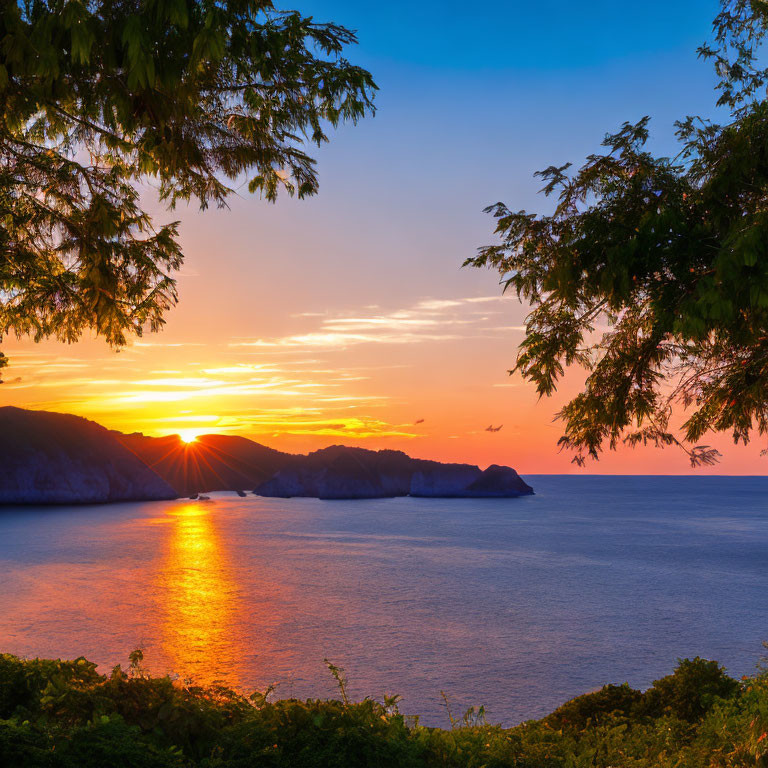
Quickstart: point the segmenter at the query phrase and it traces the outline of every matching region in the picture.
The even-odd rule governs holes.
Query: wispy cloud
[[[365,344],[408,344],[457,340],[476,334],[482,325],[488,322],[489,316],[501,310],[502,296],[487,297],[472,297],[461,299],[423,299],[410,307],[387,312],[375,311],[379,307],[368,307],[368,312],[362,311],[354,314],[331,316],[302,313],[303,317],[313,318],[322,317],[318,327],[307,332],[276,337],[243,338],[231,340],[230,346],[236,348],[312,348],[343,349],[350,346]],[[494,312],[492,305],[498,305],[498,310]]]
[[[155,342],[139,341],[134,341],[131,346],[138,348],[153,348],[157,347],[166,348],[197,347],[202,347],[206,345],[201,342],[165,342],[159,341]]]

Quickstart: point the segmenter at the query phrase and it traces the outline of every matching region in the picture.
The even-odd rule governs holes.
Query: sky
[[[531,385],[507,373],[513,365],[527,310],[513,295],[502,297],[497,274],[460,266],[480,246],[494,242],[493,221],[482,208],[501,199],[516,210],[548,211],[533,172],[554,163],[579,162],[624,121],[652,115],[652,149],[675,155],[673,120],[690,113],[713,115],[714,78],[707,63],[696,60],[696,47],[707,38],[717,3],[670,0],[625,5],[540,0],[536,3],[488,1],[472,7],[454,2],[296,2],[291,6],[322,21],[335,21],[357,30],[360,41],[347,58],[371,70],[379,86],[376,117],[334,131],[331,143],[317,151],[320,193],[305,201],[283,198],[274,206],[241,190],[226,210],[199,211],[194,205],[169,212],[147,198],[158,223],[178,219],[186,261],[178,277],[180,299],[161,334],[148,334],[118,352],[87,336],[76,345],[5,339],[1,348],[12,359],[0,392],[1,403],[76,413],[113,428],[150,434],[223,432],[243,435],[283,450],[305,452],[333,443],[405,450],[412,455],[450,461],[511,464],[522,473],[690,473],[687,457],[678,449],[621,449],[580,470],[556,447],[561,431],[553,416],[583,382],[583,371],[570,370],[555,397],[539,401]],[[758,444],[738,448],[722,435],[708,441],[725,455],[714,473],[763,474],[767,463]]]

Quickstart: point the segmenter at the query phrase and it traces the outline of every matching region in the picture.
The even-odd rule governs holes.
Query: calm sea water
[[[92,507],[0,510],[0,650],[28,656],[88,657],[108,669],[141,645],[150,668],[208,682],[218,679],[249,690],[278,682],[280,696],[330,696],[336,692],[322,659],[345,666],[355,697],[402,692],[405,712],[423,714],[427,723],[445,724],[439,691],[445,690],[456,710],[484,703],[491,720],[508,724],[544,714],[568,698],[614,681],[643,687],[672,670],[677,657],[699,655],[720,660],[735,675],[750,673],[763,652],[761,641],[768,638],[768,478],[720,478],[532,476],[537,496],[513,500],[457,500],[399,499],[357,502],[288,501],[215,494],[210,502],[163,502]]]

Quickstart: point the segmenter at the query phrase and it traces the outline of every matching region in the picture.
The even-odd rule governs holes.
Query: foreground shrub
[[[689,722],[697,722],[714,706],[718,699],[728,699],[738,694],[740,690],[740,683],[727,675],[722,667],[716,662],[697,657],[692,660],[688,659],[680,660],[674,673],[655,681],[643,696],[643,712],[655,717],[667,714]]]
[[[410,768],[423,765],[421,758],[422,750],[399,714],[390,715],[381,704],[368,700],[355,704],[347,704],[337,701],[287,700],[264,705],[242,722],[225,730],[222,734],[215,759],[205,765],[237,768],[256,765],[272,768],[313,768],[318,765],[333,768],[391,766]]]
[[[112,719],[106,717],[98,722],[69,729],[35,727],[27,722],[21,725],[0,721],[0,765],[9,768],[103,768],[183,768],[189,764],[178,748],[160,748],[151,738],[143,734],[139,728],[129,726],[118,718]]]
[[[23,660],[9,654],[0,654],[0,719],[7,719],[13,716],[24,718],[36,718],[45,711],[55,717],[77,718],[82,715],[89,716],[87,709],[90,704],[92,687],[104,679],[96,670],[96,665],[83,658],[70,661],[35,659]],[[76,715],[80,706],[86,707],[86,711]]]
[[[271,701],[260,693],[248,698],[224,687],[189,687],[167,677],[152,677],[143,670],[141,654],[136,652],[127,670],[117,666],[108,677],[97,673],[95,666],[83,658],[73,661],[23,660],[7,655],[0,656],[0,766],[11,768],[514,768],[735,768],[743,766],[768,766],[768,675],[762,674],[741,682],[729,678],[717,663],[698,658],[680,661],[675,671],[641,692],[624,685],[606,685],[601,690],[574,698],[543,719],[508,728],[485,723],[484,710],[469,710],[463,718],[452,719],[448,729],[424,727],[398,712],[396,696],[380,703],[368,699],[357,703],[348,701],[343,670],[328,664],[340,687],[341,700]]]
[[[590,724],[596,725],[617,716],[629,717],[634,709],[638,708],[643,700],[643,694],[625,683],[621,685],[605,685],[599,691],[579,696],[565,703],[544,719],[545,724],[557,729],[568,729],[580,731]]]

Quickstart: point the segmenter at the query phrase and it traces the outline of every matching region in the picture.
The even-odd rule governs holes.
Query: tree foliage
[[[183,262],[175,223],[157,226],[141,207],[140,184],[154,182],[161,200],[172,207],[179,201],[197,200],[202,207],[224,204],[235,183],[247,181],[249,190],[274,201],[280,189],[302,197],[316,193],[318,183],[314,162],[304,145],[325,143],[328,127],[372,113],[375,86],[369,73],[344,59],[344,48],[356,42],[354,32],[332,23],[319,23],[296,12],[277,11],[267,0],[20,0],[0,5],[0,338],[10,333],[74,341],[89,327],[113,345],[125,344],[126,334],[158,329],[177,296],[172,273]]]
[[[540,396],[552,395],[567,366],[578,363],[589,371],[583,390],[558,413],[566,428],[559,444],[574,451],[578,463],[620,443],[680,444],[688,452],[693,465],[716,462],[719,452],[697,442],[708,432],[730,431],[734,441],[747,443],[753,434],[768,435],[768,102],[764,99],[768,70],[760,67],[760,48],[768,30],[768,5],[760,0],[725,0],[714,23],[712,41],[699,49],[700,56],[712,60],[719,78],[719,105],[731,114],[727,123],[721,125],[693,116],[676,123],[681,150],[676,158],[657,157],[647,149],[649,118],[623,125],[617,133],[606,135],[603,147],[574,172],[570,164],[550,167],[536,174],[544,181],[543,193],[555,199],[554,211],[547,216],[515,211],[500,203],[489,208],[502,242],[480,250],[467,264],[499,270],[504,284],[532,306],[514,369],[534,383]],[[675,429],[676,414],[685,411],[682,435]]]

